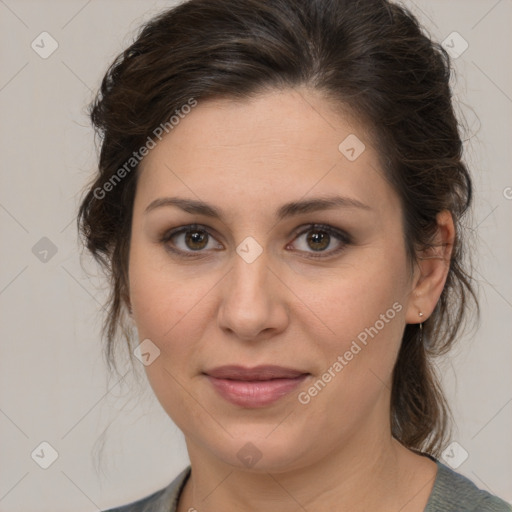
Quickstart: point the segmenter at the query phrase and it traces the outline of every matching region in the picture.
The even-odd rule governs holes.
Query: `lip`
[[[252,368],[248,368],[237,365],[226,365],[224,366],[218,367],[205,371],[204,373],[212,377],[220,379],[227,379],[245,381],[261,381],[275,379],[292,379],[304,374],[309,373],[301,370],[273,365],[260,365]]]
[[[230,365],[215,368],[204,372],[209,381],[220,396],[229,402],[240,407],[253,408],[263,407],[271,404],[288,394],[301,384],[309,375],[309,373],[299,370],[272,365],[268,365],[251,368],[245,368],[240,366]]]

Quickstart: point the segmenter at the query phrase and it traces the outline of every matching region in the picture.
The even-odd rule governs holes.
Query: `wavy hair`
[[[369,126],[387,178],[399,195],[403,211],[404,237],[410,261],[414,263],[421,251],[432,246],[438,212],[449,210],[455,222],[456,236],[446,284],[433,314],[423,323],[422,338],[417,324],[406,326],[393,375],[390,416],[393,436],[407,447],[437,455],[443,446],[449,423],[449,411],[435,372],[434,359],[448,350],[456,338],[471,301],[476,299],[465,254],[462,220],[472,201],[471,178],[462,159],[463,147],[450,91],[451,67],[447,53],[424,32],[414,15],[404,7],[382,0],[189,0],[154,17],[142,27],[134,42],[114,60],[105,75],[89,114],[101,141],[98,170],[79,207],[78,226],[86,247],[108,272],[111,287],[104,327],[107,360],[115,367],[114,348],[120,337],[130,338],[125,320],[128,304],[128,263],[132,210],[137,180],[137,167],[105,194],[98,194],[157,128],[192,98],[199,101],[217,98],[247,99],[265,90],[303,86],[322,92],[331,104],[351,113]]]

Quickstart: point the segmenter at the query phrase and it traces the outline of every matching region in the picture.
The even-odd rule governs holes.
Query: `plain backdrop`
[[[132,0],[0,0],[0,142],[1,154],[0,209],[1,248],[0,281],[1,340],[0,373],[0,512],[93,511],[138,499],[168,484],[189,463],[182,435],[160,407],[144,379],[109,374],[103,360],[100,333],[102,293],[100,275],[87,276],[82,266],[96,272],[85,256],[81,258],[75,228],[76,208],[83,189],[94,171],[96,149],[85,109],[111,60],[130,43],[140,23],[173,3],[164,1]],[[512,288],[511,267],[512,175],[510,171],[512,108],[512,0],[417,0],[406,2],[438,41],[446,40],[459,52],[469,45],[454,62],[456,68],[455,95],[467,128],[466,158],[474,176],[476,188],[474,218],[477,240],[474,250],[482,311],[480,328],[461,340],[453,354],[439,365],[457,424],[453,437],[459,458],[467,451],[467,458],[457,469],[480,486],[512,502]],[[40,467],[55,459],[47,469]]]

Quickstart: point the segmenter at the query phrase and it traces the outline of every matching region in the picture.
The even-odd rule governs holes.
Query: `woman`
[[[465,264],[461,220],[471,202],[471,179],[461,158],[462,145],[451,102],[449,57],[423,33],[414,17],[403,8],[385,1],[313,0],[190,0],[148,22],[135,42],[110,66],[90,115],[102,138],[99,171],[81,205],[79,223],[88,248],[112,275],[112,292],[106,330],[110,357],[118,331],[125,333],[162,407],[184,433],[191,464],[165,489],[116,511],[342,510],[389,511],[510,511],[507,503],[481,490],[436,459],[447,443],[447,409],[431,360],[451,347],[474,293]],[[129,319],[137,326],[137,339],[129,339]]]

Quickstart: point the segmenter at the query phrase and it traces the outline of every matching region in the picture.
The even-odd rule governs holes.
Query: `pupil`
[[[322,250],[328,247],[330,240],[330,236],[328,233],[321,231],[316,231],[310,233],[307,238],[309,244],[312,249],[316,251]]]
[[[197,231],[189,231],[186,235],[186,243],[189,248],[193,250],[198,250],[204,248],[207,244],[207,234],[203,232]]]

